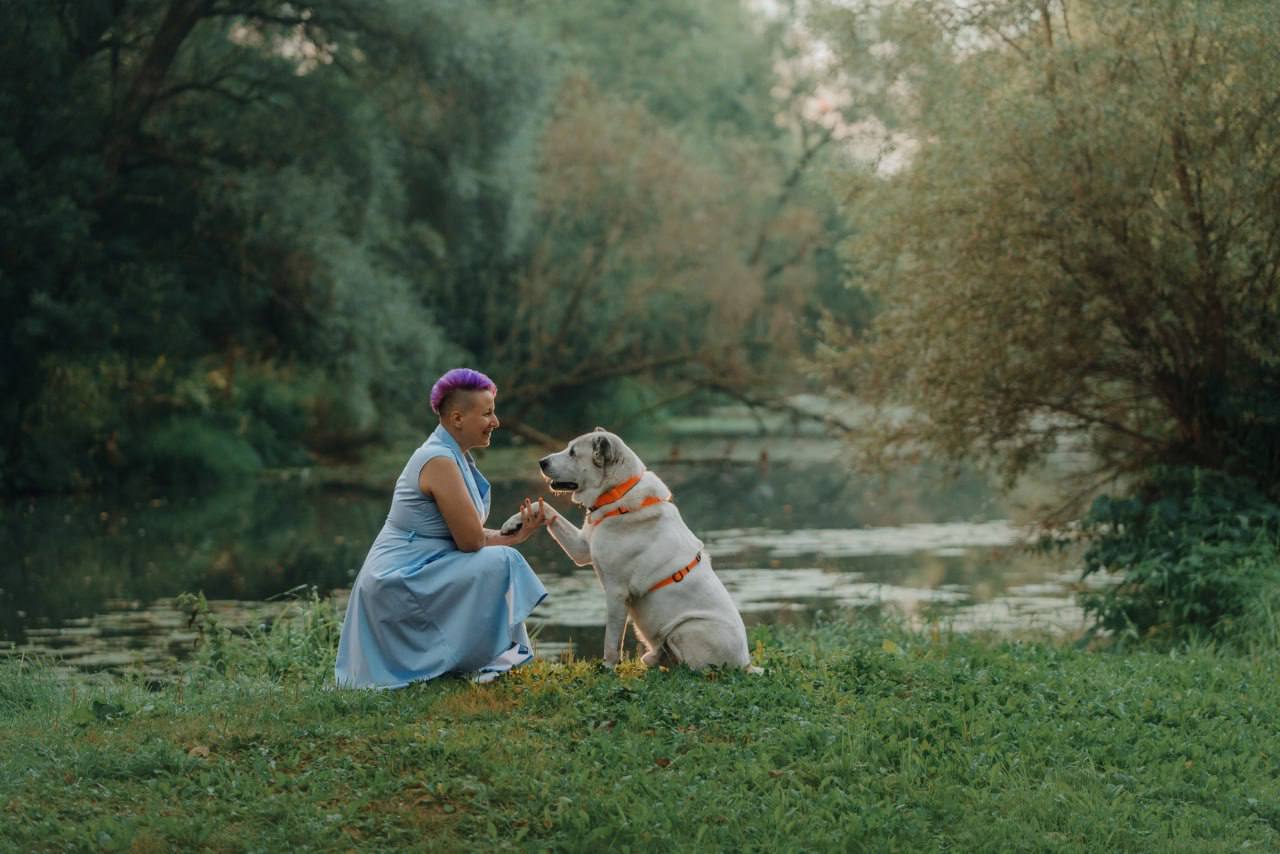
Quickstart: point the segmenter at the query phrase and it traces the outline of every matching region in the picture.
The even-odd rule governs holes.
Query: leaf
[[[193,745],[188,751],[188,757],[205,759],[209,757],[210,753],[210,747],[203,745]]]
[[[887,653],[892,654],[896,654],[900,652],[900,648],[893,640],[885,639],[882,643],[882,650]]]
[[[662,768],[670,767],[672,760],[665,757],[659,757],[655,759],[655,764]]]

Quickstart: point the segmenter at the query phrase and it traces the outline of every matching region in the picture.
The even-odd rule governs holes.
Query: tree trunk
[[[104,145],[104,187],[110,186],[118,175],[129,148],[135,143],[145,114],[159,94],[165,77],[183,43],[212,4],[212,0],[172,0],[132,82],[122,104],[109,128]]]

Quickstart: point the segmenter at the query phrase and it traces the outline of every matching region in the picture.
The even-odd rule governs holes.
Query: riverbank
[[[644,672],[632,663],[611,674],[588,662],[539,662],[489,687],[450,679],[391,693],[333,691],[324,687],[333,623],[328,617],[305,624],[285,642],[233,638],[181,683],[148,691],[142,684],[77,685],[54,680],[38,667],[10,662],[0,673],[0,848],[214,851],[376,848],[611,850],[1011,850],[1275,850],[1280,845],[1280,666],[1273,654],[1230,654],[1213,651],[1096,653],[1053,642],[1011,642],[938,633],[915,634],[868,621],[806,628],[754,627],[750,637],[763,675]]]
[[[637,439],[629,444],[655,470],[675,471],[682,467],[714,465],[750,466],[767,470],[769,464],[836,465],[851,471],[853,464],[850,448],[833,436],[809,433],[771,433],[749,431],[734,422],[687,418],[660,434]],[[312,486],[366,489],[381,496],[391,491],[408,455],[422,438],[415,435],[364,449],[359,462],[328,461],[307,466],[267,470],[262,477],[269,482],[293,481]],[[548,448],[522,441],[518,444],[503,444],[474,451],[478,464],[489,480],[540,481],[538,459],[548,453]]]

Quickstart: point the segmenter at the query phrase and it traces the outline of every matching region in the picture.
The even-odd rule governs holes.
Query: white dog
[[[604,589],[607,607],[603,659],[610,668],[618,663],[628,615],[646,651],[641,660],[647,665],[683,663],[695,670],[714,665],[747,668],[749,657],[744,624],[728,592],[714,572],[702,542],[686,526],[666,486],[617,435],[599,429],[574,439],[565,449],[540,459],[541,469],[553,492],[571,492],[573,502],[587,508],[585,523],[578,529],[548,506],[550,533],[576,565],[592,565]],[[522,524],[518,513],[502,525],[503,532],[511,533]]]

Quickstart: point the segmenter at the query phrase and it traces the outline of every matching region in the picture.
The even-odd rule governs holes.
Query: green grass
[[[140,685],[73,686],[56,682],[38,666],[11,663],[0,670],[0,850],[488,850],[1007,850],[1064,851],[1280,849],[1280,670],[1275,654],[1244,655],[1213,651],[1097,653],[1054,644],[917,635],[865,621],[806,629],[758,628],[751,633],[762,675],[643,671],[632,663],[611,674],[588,662],[535,664],[489,687],[449,679],[388,693],[327,690],[317,668],[273,679],[232,667],[227,675],[196,669],[186,683],[150,692]]]

